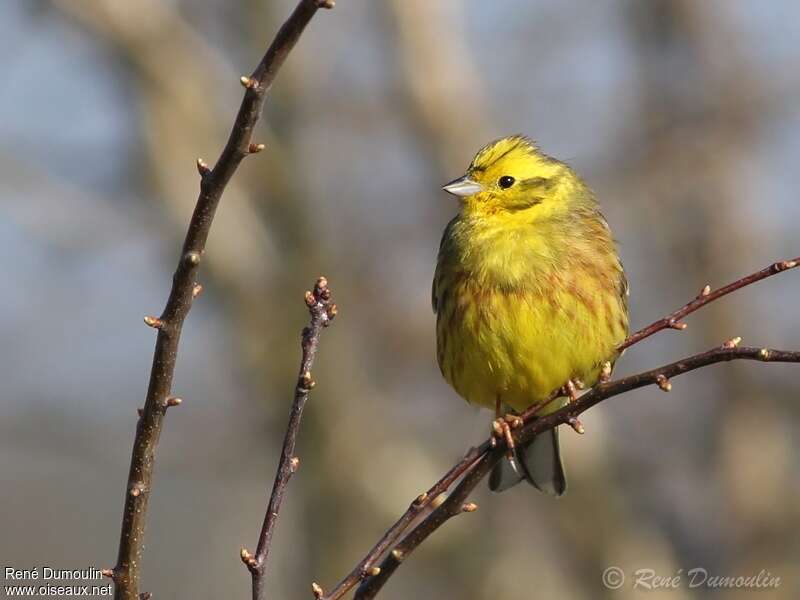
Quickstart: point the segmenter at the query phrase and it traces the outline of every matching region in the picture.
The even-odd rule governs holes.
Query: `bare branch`
[[[410,524],[438,497],[449,489],[482,455],[482,450],[476,447],[469,450],[461,460],[452,468],[435,484],[412,501],[407,510],[370,551],[342,581],[328,594],[321,596],[322,600],[335,600],[340,598],[369,575],[371,570],[389,548],[394,545]],[[398,556],[398,560],[402,560],[402,556]]]
[[[536,435],[562,424],[568,424],[571,419],[604,400],[647,385],[658,385],[662,378],[668,379],[715,363],[740,359],[773,362],[800,363],[800,352],[748,347],[729,347],[724,344],[719,347],[652,370],[610,382],[598,384],[574,402],[553,413],[532,420],[513,433],[516,444],[524,444]],[[391,575],[396,571],[403,559],[449,519],[464,512],[464,504],[468,496],[504,454],[506,447],[504,440],[498,440],[493,449],[491,440],[487,440],[478,449],[480,456],[445,501],[439,506],[423,521],[403,538],[381,563],[377,575],[365,578],[355,595],[356,600],[368,600],[375,597]]]
[[[311,373],[322,330],[329,325],[337,313],[336,305],[331,302],[331,295],[326,279],[320,276],[313,291],[306,292],[305,299],[310,315],[310,325],[303,330],[301,343],[302,355],[297,383],[278,467],[260,535],[256,553],[253,557],[245,548],[241,549],[241,558],[251,573],[252,579],[253,600],[263,600],[266,596],[266,564],[271,547],[271,542],[287,484],[299,467],[299,458],[294,455],[295,447],[303,410],[310,392],[315,386]]]
[[[171,390],[181,330],[197,291],[196,278],[215,212],[227,184],[245,156],[249,155],[253,129],[261,113],[266,95],[278,71],[309,21],[320,7],[329,8],[333,3],[320,0],[301,0],[295,10],[277,34],[273,42],[249,79],[253,83],[246,91],[227,143],[212,170],[201,159],[196,163],[201,176],[201,191],[191,218],[167,303],[161,317],[147,317],[144,322],[158,330],[150,378],[144,408],[138,422],[127,483],[117,563],[113,570],[116,600],[137,600],[145,526],[156,451]]]
[[[682,330],[687,327],[681,320],[705,305],[737,290],[784,271],[800,266],[800,257],[788,260],[778,261],[759,271],[739,279],[723,287],[713,291],[709,285],[704,286],[697,297],[676,311],[638,331],[627,338],[619,348],[623,350],[664,329],[675,329]]]

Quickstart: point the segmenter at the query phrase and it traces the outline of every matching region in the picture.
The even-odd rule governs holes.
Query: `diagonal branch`
[[[251,573],[252,579],[253,600],[263,600],[266,596],[265,579],[267,561],[271,547],[272,538],[285,491],[290,478],[299,467],[299,458],[294,455],[295,446],[303,411],[311,389],[316,385],[311,374],[322,330],[329,325],[337,313],[336,305],[331,302],[331,293],[324,277],[320,277],[316,283],[313,292],[306,292],[305,299],[310,315],[310,324],[303,330],[301,343],[302,355],[295,393],[278,467],[258,543],[257,550],[254,556],[244,547],[241,551],[241,558]]]
[[[284,61],[319,7],[331,8],[333,0],[301,0],[292,14],[277,34],[273,42],[251,76],[241,78],[246,91],[227,143],[213,169],[200,159],[197,166],[201,176],[201,189],[187,232],[167,303],[161,317],[146,317],[144,322],[158,331],[146,400],[136,430],[126,491],[117,564],[113,569],[104,572],[114,580],[116,600],[137,600],[143,542],[156,451],[167,407],[179,403],[170,395],[181,331],[194,299],[202,288],[195,282],[215,212],[227,184],[244,158],[263,149],[263,145],[251,143],[252,133],[263,107],[267,93]]]
[[[503,444],[491,451],[490,440],[473,448],[435,485],[425,494],[421,495],[356,566],[323,600],[337,600],[362,581],[357,598],[371,598],[405,557],[404,544],[419,540],[410,550],[423,540],[418,537],[426,528],[420,529],[426,523],[438,523],[425,537],[444,522],[442,516],[460,514],[466,496],[489,471],[502,454]],[[706,305],[732,292],[784,271],[800,266],[800,257],[789,260],[779,261],[761,270],[741,278],[714,291],[706,285],[697,297],[676,311],[629,336],[620,347],[621,351],[664,329],[686,329],[680,320]],[[398,544],[379,566],[375,566],[388,549],[395,545],[414,519],[428,509],[435,499],[468,471],[469,480],[465,477],[450,497],[452,501],[442,505]],[[621,392],[616,392],[598,399],[597,393],[606,384],[598,384],[567,411],[550,414],[547,419],[561,418],[566,415],[565,420],[552,424],[567,423],[574,424],[577,415],[601,400]],[[641,374],[645,382],[633,387],[655,383],[663,389],[669,389],[668,377],[684,372],[674,372],[669,368],[686,362],[682,361],[655,371]],[[525,439],[529,439],[527,432],[533,421],[538,429],[550,420],[535,419],[536,411],[560,394],[558,389],[546,400],[531,408],[522,415],[526,426],[517,432],[517,436],[525,435]],[[692,367],[696,368],[719,361],[754,357],[741,355],[744,349],[737,350],[733,339],[720,349],[711,351],[712,362]],[[736,350],[729,359],[723,350]],[[651,381],[644,376],[653,373],[656,380]],[[477,478],[474,486],[464,483]],[[630,382],[631,377],[613,383]],[[593,403],[576,411],[587,402]],[[467,490],[462,496],[457,490]],[[772,359],[782,355],[777,353]]]
[[[800,363],[800,352],[748,347],[737,348],[734,343],[727,343],[719,347],[652,370],[605,383],[599,383],[576,401],[551,414],[532,420],[514,434],[516,443],[523,444],[539,434],[562,424],[568,424],[580,414],[604,400],[647,385],[658,385],[667,392],[669,378],[716,363],[734,360],[756,360],[768,362]],[[487,440],[479,448],[481,455],[449,496],[423,521],[403,538],[385,558],[372,576],[365,578],[355,595],[356,600],[369,600],[375,597],[391,575],[397,570],[403,559],[449,519],[463,512],[470,512],[475,509],[475,504],[464,504],[468,496],[504,454],[506,449],[505,441],[498,441],[493,449],[491,440]]]
[[[701,291],[697,297],[676,311],[629,336],[618,349],[623,350],[647,338],[660,331],[668,328],[682,330],[686,328],[686,324],[681,322],[683,318],[701,308],[705,305],[737,290],[787,270],[793,269],[800,265],[800,257],[776,262],[761,270],[739,279],[712,292],[710,285],[706,285]]]
[[[432,500],[444,493],[472,466],[482,457],[483,449],[474,446],[466,453],[464,457],[435,484],[412,501],[405,513],[399,519],[382,537],[363,560],[329,593],[320,596],[320,600],[335,600],[341,597],[365,578],[379,574],[381,570],[375,566],[382,556],[397,540],[415,519],[424,512]]]

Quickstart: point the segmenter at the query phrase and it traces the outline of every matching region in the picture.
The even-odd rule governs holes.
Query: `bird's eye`
[[[510,188],[515,182],[514,177],[508,176],[503,176],[498,180],[498,184],[501,188],[506,189]]]

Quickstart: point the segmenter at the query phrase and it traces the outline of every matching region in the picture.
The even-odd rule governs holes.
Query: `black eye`
[[[515,182],[514,177],[508,176],[502,176],[498,181],[499,186],[504,189],[510,188]]]

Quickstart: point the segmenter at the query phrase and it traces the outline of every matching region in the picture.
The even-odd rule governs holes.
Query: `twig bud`
[[[680,322],[673,318],[668,320],[668,326],[673,329],[680,330],[685,330],[688,326],[686,323]]]
[[[759,359],[764,360],[768,360],[770,356],[770,352],[767,348],[763,348],[759,351],[758,355]]]
[[[475,512],[478,508],[477,504],[473,502],[469,502],[464,504],[463,504],[461,508],[462,512],[469,513]]]
[[[265,149],[265,144],[261,143],[251,143],[248,147],[248,152],[252,154],[258,153]]]
[[[142,484],[138,483],[135,483],[130,487],[129,492],[130,496],[135,497],[133,498],[139,497],[142,493],[144,488],[143,488]]]
[[[101,570],[101,573],[104,577],[113,579],[115,575],[115,573],[114,569],[106,568]]]
[[[314,388],[316,384],[312,377],[310,372],[306,370],[300,377],[298,384],[301,388],[308,391]]]
[[[786,260],[781,262],[777,264],[777,269],[780,271],[795,268],[798,264],[798,260]]]
[[[327,314],[329,319],[331,319],[335,318],[338,314],[338,309],[337,305],[334,303],[328,307]]]
[[[240,557],[242,561],[248,568],[252,568],[256,566],[257,562],[256,558],[243,546],[240,551]]]
[[[365,571],[368,576],[375,576],[379,575],[381,571],[380,567],[374,566],[376,567],[371,567],[367,569]]]
[[[295,456],[290,459],[290,464],[289,462],[291,472],[294,473],[298,470],[300,465],[300,461],[299,457]]]
[[[258,80],[245,76],[240,76],[240,82],[242,86],[248,89],[254,89],[258,87]]]
[[[738,335],[737,337],[732,338],[723,343],[722,347],[726,349],[732,349],[738,347],[742,340]]]
[[[199,252],[193,251],[189,251],[184,254],[183,259],[186,263],[190,265],[195,266],[199,265],[201,261],[201,256]]]
[[[328,9],[332,9],[335,5],[335,1],[333,0],[316,0],[316,4],[318,8]]]
[[[207,176],[211,171],[209,165],[201,158],[197,158],[196,165],[199,173],[201,177]]]
[[[438,495],[438,496],[431,500],[430,505],[434,509],[439,507],[440,505],[444,503],[447,498],[447,494],[446,493],[442,493]]]
[[[656,378],[656,382],[658,386],[662,391],[667,392],[671,391],[672,386],[668,378],[664,374],[659,374]]]
[[[160,318],[152,316],[145,316],[143,320],[146,325],[153,328],[160,329],[164,327],[164,322]]]
[[[420,505],[422,504],[426,501],[428,497],[428,492],[424,492],[418,496],[415,500],[416,505]]]
[[[179,406],[181,405],[183,401],[180,397],[170,396],[166,398],[165,402],[165,406],[168,407],[172,407]]]
[[[306,291],[304,295],[304,298],[305,302],[308,307],[313,307],[316,303],[316,299],[314,295],[311,291]]]
[[[699,295],[699,297],[705,297],[711,294],[711,287],[708,283],[702,289]]]
[[[195,283],[192,290],[192,298],[196,298],[202,293],[204,289],[203,285],[199,283]]]
[[[314,292],[314,296],[319,299],[324,300],[329,300],[331,296],[331,293],[328,287],[328,281],[326,277],[320,276],[317,281],[315,285]]]
[[[573,429],[577,433],[581,435],[585,433],[585,429],[581,421],[576,417],[570,417],[567,422]]]
[[[396,548],[391,551],[391,554],[396,561],[398,562],[402,562],[404,558],[405,557],[403,552]]]
[[[312,582],[311,586],[312,592],[315,598],[319,599],[323,597],[324,593],[324,592],[321,586],[315,582]]]

